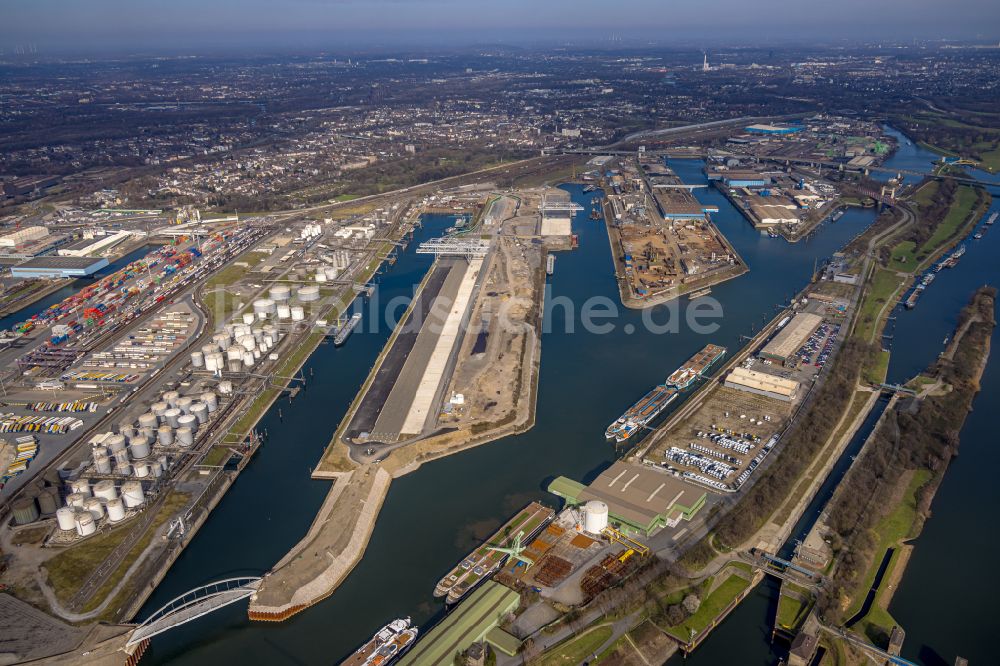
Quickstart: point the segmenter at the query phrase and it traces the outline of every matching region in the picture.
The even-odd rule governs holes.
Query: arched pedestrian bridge
[[[239,577],[217,581],[191,590],[175,598],[153,613],[134,629],[125,646],[129,648],[168,630],[194,620],[225,606],[250,597],[254,594],[259,587],[262,579],[258,577]]]

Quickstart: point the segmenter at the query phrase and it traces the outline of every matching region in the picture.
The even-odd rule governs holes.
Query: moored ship
[[[334,338],[334,345],[339,346],[343,344],[360,322],[362,315],[359,313],[354,313],[349,320],[338,329]]]
[[[394,620],[382,628],[366,643],[348,658],[341,662],[341,666],[387,666],[409,649],[416,639],[419,630],[411,624],[411,619],[407,617]]]
[[[706,372],[711,366],[725,355],[726,348],[712,344],[708,344],[693,356],[684,364],[676,370],[667,378],[666,385],[681,390],[685,389]]]
[[[626,441],[642,428],[659,415],[677,396],[677,391],[673,388],[663,385],[658,385],[632,406],[607,428],[605,435],[608,440],[614,440],[619,443]]]

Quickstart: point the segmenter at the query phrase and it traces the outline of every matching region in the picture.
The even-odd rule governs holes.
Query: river
[[[749,265],[750,273],[712,289],[725,311],[717,332],[705,337],[683,327],[677,333],[655,334],[644,329],[640,312],[620,310],[612,332],[602,335],[583,331],[567,332],[565,307],[547,313],[549,331],[543,337],[537,419],[534,429],[430,464],[392,483],[363,560],[330,598],[281,624],[249,623],[244,606],[234,605],[154,639],[142,663],[213,664],[240,661],[274,664],[335,664],[392,617],[410,614],[419,625],[431,622],[442,613],[442,605],[430,595],[436,580],[480,539],[529,499],[556,502],[543,489],[556,474],[589,481],[614,459],[603,437],[604,429],[620,412],[708,341],[737,349],[740,335],[756,328],[809,280],[815,261],[829,256],[872,222],[871,210],[850,210],[836,223],[824,225],[810,238],[792,245],[757,234],[718,191],[700,188],[695,196],[721,208],[713,218]],[[283,398],[262,420],[267,442],[219,505],[140,614],[144,616],[168,600],[197,585],[234,575],[263,573],[304,535],[330,484],[308,476],[389,334],[385,326],[375,333],[367,323],[343,347],[321,346],[304,367],[310,386],[290,403]],[[590,197],[577,186],[567,186],[574,200],[588,208],[573,220],[581,247],[558,257],[549,300],[567,296],[577,308],[592,295],[618,302],[608,241],[602,224],[588,219]],[[752,594],[690,659],[702,663],[775,663],[768,642],[776,594],[768,582]],[[430,264],[425,256],[414,254],[415,242],[379,280],[380,302],[411,292]],[[700,160],[674,160],[671,165],[687,183],[705,183]],[[449,219],[430,215],[415,241],[439,234]],[[939,284],[934,284],[912,315],[919,317]],[[968,292],[952,293],[953,311]],[[668,308],[659,307],[653,318],[661,322]],[[952,273],[962,276],[968,257]]]

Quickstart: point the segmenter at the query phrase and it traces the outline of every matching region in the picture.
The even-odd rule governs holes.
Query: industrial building
[[[558,477],[548,487],[549,492],[561,497],[570,505],[582,505],[595,499],[607,505],[610,520],[625,529],[639,532],[648,536],[658,528],[675,526],[682,520],[690,521],[704,505],[707,497],[706,491],[658,469],[619,461],[603,472],[588,487],[565,477]]]
[[[765,135],[787,135],[802,131],[803,127],[799,126],[783,126],[768,124],[755,124],[750,126],[745,127],[745,131],[752,134]]]
[[[795,212],[786,206],[778,204],[763,204],[755,202],[751,202],[750,207],[758,226],[771,226],[781,224],[799,224],[801,220]]]
[[[822,316],[816,314],[803,312],[798,314],[777,334],[767,344],[761,351],[759,356],[784,363],[800,348],[823,321]]]
[[[11,268],[11,275],[16,278],[73,278],[90,276],[109,265],[108,259],[101,257],[81,257],[44,256],[33,258]]]
[[[752,188],[765,187],[771,183],[771,177],[756,172],[742,171],[730,171],[722,173],[722,179],[725,185],[730,188]]]
[[[783,378],[739,366],[733,369],[725,380],[725,386],[739,390],[745,391],[788,402],[793,401],[796,397],[799,384],[797,381]]]
[[[105,250],[109,249],[131,237],[133,233],[124,231],[97,238],[86,238],[59,248],[57,254],[61,256],[74,257],[89,257],[94,256]]]
[[[515,656],[522,642],[499,627],[505,617],[516,610],[520,603],[520,594],[494,581],[486,580],[471,595],[436,625],[406,654],[399,660],[399,666],[452,666],[455,662],[455,655],[464,651],[475,643],[485,641],[509,656]]]
[[[0,236],[0,247],[10,248],[19,247],[29,242],[45,238],[49,232],[45,227],[37,226],[30,226]]]

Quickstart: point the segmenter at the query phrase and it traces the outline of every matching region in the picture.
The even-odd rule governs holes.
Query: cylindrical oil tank
[[[37,498],[40,514],[50,515],[56,512],[59,507],[58,491],[54,488],[44,488]]]
[[[194,368],[202,368],[206,366],[206,357],[204,353],[199,351],[195,351],[190,354],[190,358],[191,364]]]
[[[79,493],[71,493],[66,497],[66,501],[67,505],[76,508],[82,508],[84,502],[88,497]]]
[[[167,455],[160,455],[158,459],[158,463],[161,469],[165,472],[169,467],[169,463]]]
[[[250,334],[254,337],[255,343],[259,344],[263,338],[264,334],[264,328],[253,328]]]
[[[120,435],[126,438],[126,440],[131,440],[135,433],[135,427],[131,424],[125,424],[120,427],[119,431]]]
[[[243,350],[241,345],[235,345],[226,351],[226,356],[229,361],[236,360],[241,360],[242,356]]]
[[[241,371],[242,367],[242,360],[238,359],[228,361],[228,368],[229,372],[237,373]]]
[[[289,300],[290,296],[290,288],[286,285],[273,285],[269,291],[270,299],[278,303]]]
[[[29,497],[23,497],[12,504],[12,512],[16,525],[24,525],[33,522],[39,518],[39,510],[35,498]]]
[[[206,371],[213,372],[220,370],[217,357],[213,354],[206,357],[204,366]]]
[[[333,267],[326,267],[323,269],[326,277],[328,281],[336,280],[339,274],[339,270]]]
[[[140,460],[150,456],[150,444],[143,442],[136,442],[130,446],[130,455],[133,460]]]
[[[218,387],[219,392],[223,395],[231,395],[233,391],[233,385],[231,381],[227,380],[219,382]]]
[[[102,499],[106,501],[117,497],[117,490],[113,481],[109,480],[103,480],[94,485],[94,497]]]
[[[144,461],[139,461],[133,465],[135,476],[139,478],[144,478],[150,476],[150,467],[148,463]]]
[[[275,301],[269,298],[262,298],[254,301],[253,306],[254,312],[257,317],[262,320],[267,319],[275,313],[276,307]]]
[[[185,414],[178,419],[179,426],[178,430],[185,427],[189,428],[193,432],[197,431],[198,424],[198,420],[196,416],[192,414]]]
[[[185,414],[189,413],[191,404],[194,402],[194,399],[188,396],[184,396],[178,400],[177,407]]]
[[[114,473],[123,476],[128,476],[132,474],[131,467],[131,463],[115,460],[114,463]]]
[[[81,478],[71,482],[70,487],[72,493],[79,493],[86,497],[90,497],[92,495],[90,483],[89,479]]]
[[[202,393],[200,397],[202,402],[205,403],[210,413],[215,411],[218,406],[218,399],[216,395],[213,391],[207,391]]]
[[[256,341],[253,335],[247,335],[241,337],[238,342],[242,346],[245,351],[252,351],[256,346]]]
[[[168,425],[164,425],[159,428],[157,432],[157,439],[159,444],[163,446],[171,446],[174,440],[173,429]]]
[[[106,508],[107,514],[109,521],[113,523],[118,522],[124,519],[126,514],[124,503],[121,498],[115,498],[107,501]]]
[[[96,522],[92,514],[87,511],[77,511],[74,517],[76,533],[82,537],[88,536],[96,532]]]
[[[175,390],[165,392],[162,396],[162,401],[167,402],[170,407],[176,407],[176,403],[180,396],[179,392]]]
[[[157,416],[160,421],[162,421],[162,415],[171,407],[165,402],[160,401],[153,403],[150,407],[150,412]]]
[[[308,285],[300,288],[297,293],[298,299],[302,302],[314,302],[319,300],[320,296],[320,290],[318,286]]]
[[[164,417],[166,426],[171,427],[177,427],[178,423],[178,419],[182,413],[180,409],[175,407],[170,409],[165,412]],[[162,430],[163,425],[159,428]]]
[[[107,438],[104,443],[107,447],[110,453],[113,454],[127,447],[126,438],[122,435],[113,435]],[[155,416],[148,414],[152,419],[155,420]]]
[[[230,345],[231,339],[229,333],[217,333],[212,337],[213,342],[219,349],[223,351],[227,350]]]
[[[292,321],[304,321],[304,308],[300,306],[293,306],[290,313]]]
[[[216,365],[218,370],[223,370],[226,356],[224,352],[218,352],[212,355],[214,365]]]
[[[137,431],[136,436],[131,440],[130,444],[145,443],[151,445],[155,438],[155,434],[156,430],[154,428],[144,427]]]
[[[262,354],[260,349],[256,349],[252,352],[254,359],[255,362],[260,360]]]
[[[201,346],[200,349],[205,356],[209,355],[219,351],[221,349],[214,343],[208,343]]]
[[[94,456],[94,463],[95,469],[98,474],[111,474],[111,460],[106,453],[97,452]]]
[[[327,281],[326,274],[322,269],[318,269],[314,276],[315,281],[319,283],[324,283]]]
[[[58,527],[60,530],[67,531],[75,530],[75,519],[76,511],[71,506],[65,506],[59,508],[56,512],[56,518]]]
[[[253,323],[255,319],[255,313],[244,313],[242,316],[242,320],[244,324],[248,325]]]
[[[253,353],[248,351],[243,354],[243,363],[248,367],[253,367],[255,360]]]
[[[150,464],[150,471],[153,477],[161,477],[163,473],[163,470],[157,461]]]
[[[278,304],[276,310],[277,318],[280,320],[286,320],[290,318],[291,314],[291,310],[289,306],[285,304]]]
[[[93,497],[87,499],[84,504],[84,509],[89,512],[95,521],[103,518],[105,514],[104,505],[100,499]]]
[[[189,447],[193,445],[194,441],[194,432],[191,427],[182,426],[178,428],[177,427],[175,440],[177,444],[182,447]]]
[[[199,424],[202,424],[206,422],[208,418],[208,408],[206,404],[200,401],[192,404],[191,413],[193,415],[197,418]]]
[[[148,412],[139,416],[138,423],[140,428],[154,428],[158,426],[158,418],[155,414]]]
[[[142,485],[139,481],[128,481],[122,484],[122,498],[127,508],[133,508],[141,505],[145,500]]]
[[[115,452],[114,456],[116,463],[119,467],[126,465],[130,462],[130,457],[128,449],[123,449]]]
[[[600,534],[608,525],[608,507],[604,502],[597,500],[591,500],[586,502],[583,508],[584,518],[584,530],[589,533],[594,534]]]

